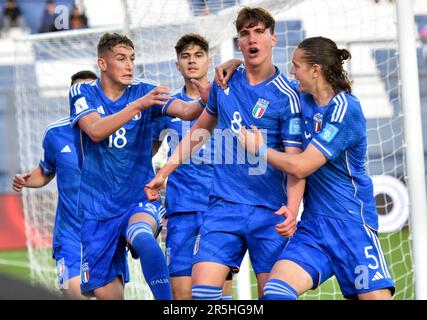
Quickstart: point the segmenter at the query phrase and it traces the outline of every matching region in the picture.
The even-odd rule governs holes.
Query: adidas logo
[[[384,279],[383,275],[379,272],[377,271],[373,278],[372,277],[372,281],[376,281],[382,279]]]
[[[69,146],[67,144],[61,151],[61,153],[71,153],[71,150]]]
[[[228,97],[230,89],[228,86],[224,91],[224,92]]]
[[[97,109],[98,113],[102,114],[106,114],[105,113],[103,106],[99,106]]]

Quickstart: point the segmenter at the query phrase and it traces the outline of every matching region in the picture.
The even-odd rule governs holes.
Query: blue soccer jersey
[[[80,235],[81,221],[77,214],[77,204],[80,181],[80,171],[78,166],[77,157],[72,130],[70,126],[70,121],[68,117],[57,121],[48,126],[45,131],[43,141],[43,158],[40,160],[39,165],[45,175],[50,175],[56,173],[58,193],[59,195],[56,213],[53,235],[53,249],[65,245],[80,245]]]
[[[265,141],[268,147],[281,151],[286,146],[302,148],[300,124],[300,105],[297,93],[291,87],[286,77],[276,68],[276,72],[272,77],[257,85],[250,85],[247,80],[245,68],[240,67],[233,74],[228,83],[228,88],[223,90],[214,83],[212,87],[206,109],[208,113],[218,118],[218,124],[214,132],[215,144],[214,175],[211,195],[231,202],[258,206],[264,206],[275,210],[287,202],[286,195],[286,176],[280,171],[265,163],[263,159],[247,154],[240,145],[237,139],[240,128],[244,125],[248,128],[253,124],[264,132]]]
[[[165,206],[167,209],[167,216],[177,212],[186,212],[205,211],[208,206],[210,188],[211,190],[213,171],[213,139],[211,138],[206,144],[185,163],[172,173],[168,178],[166,192]],[[169,147],[169,158],[182,139],[198,119],[191,121],[183,121],[178,118],[165,116],[155,120],[160,123],[153,138],[157,140],[161,134],[162,129],[166,129],[168,133],[167,139]],[[185,94],[185,86],[173,94],[173,97],[185,101],[194,101]]]
[[[334,97],[327,106],[318,107],[310,94],[300,94],[301,103],[303,110],[302,125],[304,150],[311,142],[329,161],[307,178],[303,218],[315,214],[366,224],[374,229],[378,229],[378,222],[372,182],[366,172],[365,165],[367,148],[366,121],[363,114],[360,103],[356,97],[348,93],[342,92]]]
[[[92,141],[76,124],[82,117],[96,111],[102,118],[118,112],[131,103],[154,89],[158,85],[150,80],[136,80],[128,86],[122,96],[115,101],[111,101],[103,92],[98,79],[88,83],[78,83],[71,87],[70,92],[71,123],[75,131],[75,140],[78,147],[79,159],[82,175],[78,210],[85,218],[103,220],[121,215],[131,210],[134,202],[145,200],[144,187],[154,176],[151,160],[152,123],[153,119],[161,114],[161,106],[156,106],[142,111],[113,134],[98,143]]]

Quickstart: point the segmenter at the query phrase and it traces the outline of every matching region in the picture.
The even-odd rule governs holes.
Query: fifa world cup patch
[[[336,135],[338,133],[339,129],[333,125],[332,125],[328,123],[325,128],[324,128],[320,134],[320,138],[321,138],[327,142],[329,143]]]
[[[81,266],[81,282],[84,283],[88,283],[89,279],[89,267],[88,263],[83,263]]]
[[[299,118],[294,118],[290,120],[289,127],[289,133],[292,135],[301,135],[301,119]]]
[[[58,277],[62,277],[64,275],[65,271],[65,260],[66,259],[62,258],[61,259],[57,261],[56,265],[56,269]]]
[[[82,98],[77,99],[74,104],[76,110],[76,114],[78,114],[87,109],[89,109],[89,107],[86,101],[85,97],[80,97]]]
[[[199,233],[196,238],[196,239],[193,252],[193,256],[196,255],[199,249],[199,244],[201,236]]]
[[[264,115],[269,103],[270,102],[264,99],[260,98],[259,98],[254,107],[252,111],[252,114],[255,119],[260,119]]]
[[[68,280],[68,271],[65,263],[65,259],[63,257],[56,262],[57,281],[58,287],[60,290],[65,289],[64,285]]]

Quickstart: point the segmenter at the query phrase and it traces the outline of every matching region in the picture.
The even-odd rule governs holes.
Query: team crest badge
[[[136,121],[140,119],[141,117],[141,111],[139,111],[132,119],[132,120]]]
[[[82,283],[88,283],[89,279],[89,267],[88,263],[83,263],[81,267],[81,279]]]
[[[319,113],[316,113],[313,117],[313,124],[315,133],[317,133],[321,131],[322,129],[323,115]]]
[[[261,119],[264,114],[268,106],[269,102],[267,100],[259,98],[252,111],[252,114],[255,119]]]
[[[199,244],[201,236],[199,233],[196,238],[196,239],[193,252],[193,256],[196,255],[199,249]]]

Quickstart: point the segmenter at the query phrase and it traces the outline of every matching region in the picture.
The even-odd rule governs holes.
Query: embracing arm
[[[310,144],[308,146],[302,153],[290,153],[277,151],[265,146],[263,137],[259,129],[254,126],[251,126],[253,133],[244,127],[242,127],[239,137],[239,141],[245,149],[254,154],[262,150],[262,155],[266,160],[270,164],[277,169],[292,175],[300,179],[305,178],[314,172],[326,163],[328,160],[323,153],[318,150],[314,145]]]
[[[242,60],[236,59],[231,59],[215,67],[215,81],[219,87],[220,86],[223,90],[227,88],[227,84],[229,80],[234,72],[240,65],[244,63]]]
[[[268,163],[279,170],[287,173],[293,175],[298,178],[304,178],[308,176],[314,172],[322,166],[328,161],[324,154],[319,151],[316,147],[311,144],[309,144],[306,150],[301,153],[297,154],[292,154],[280,152],[270,148],[267,150],[266,157]]]

